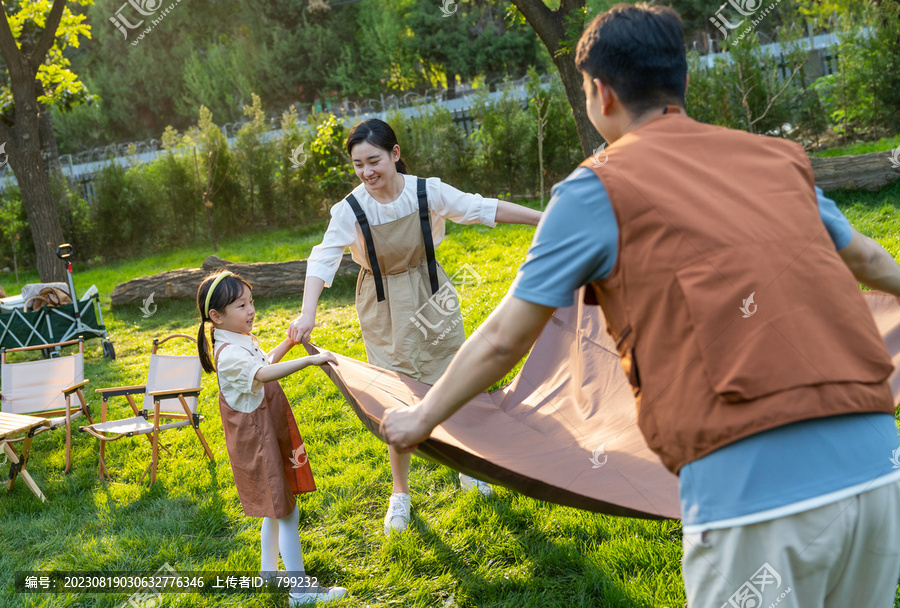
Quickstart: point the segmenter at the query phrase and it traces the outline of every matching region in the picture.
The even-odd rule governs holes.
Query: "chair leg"
[[[90,424],[93,425],[93,421],[90,410],[88,406],[81,390],[77,390],[77,395],[81,405],[81,409],[88,419]]]
[[[68,474],[71,468],[71,415],[69,397],[66,397],[66,425],[65,429],[66,435],[66,466],[64,470],[64,474]]]
[[[159,436],[159,432],[158,428],[153,430],[153,444],[151,466],[151,479],[150,484],[151,486],[155,483],[156,479],[157,466],[158,452]]]
[[[100,479],[107,481],[111,479],[105,464],[105,441],[100,441],[99,457],[98,470],[98,475]]]
[[[199,428],[191,425],[198,437],[203,446],[206,453],[210,461],[214,462],[214,458],[212,453],[205,438]]]
[[[152,466],[152,463],[145,468],[145,470],[140,478],[138,483],[140,484],[144,481],[143,480],[147,475],[150,471]]]

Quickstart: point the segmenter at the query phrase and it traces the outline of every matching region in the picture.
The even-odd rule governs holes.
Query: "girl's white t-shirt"
[[[426,190],[428,199],[434,246],[438,247],[445,235],[445,223],[447,219],[460,224],[480,223],[490,227],[495,227],[498,199],[463,192],[443,182],[437,177],[426,178]],[[353,260],[360,264],[367,264],[366,247],[359,231],[356,217],[347,201],[343,200],[332,207],[330,221],[322,242],[313,248],[308,261],[306,276],[314,276],[323,280],[326,286],[331,285],[345,249],[349,247]],[[384,224],[418,212],[417,177],[411,175],[401,174],[406,182],[399,197],[390,203],[382,204],[375,200],[361,183],[352,192],[365,214],[370,225]]]
[[[270,357],[260,349],[258,339],[251,334],[242,334],[219,329],[213,329],[215,340],[213,347],[214,351],[220,350],[216,366],[220,390],[227,404],[234,410],[249,413],[258,408],[264,397],[264,383],[257,381],[255,376],[259,369],[271,363]]]

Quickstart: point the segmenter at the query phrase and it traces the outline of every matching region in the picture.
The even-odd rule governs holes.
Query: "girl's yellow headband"
[[[209,289],[206,297],[205,306],[205,318],[209,318],[209,309],[211,297],[215,289],[221,280],[228,276],[232,276],[234,274],[232,272],[227,270],[220,273],[213,281]]]

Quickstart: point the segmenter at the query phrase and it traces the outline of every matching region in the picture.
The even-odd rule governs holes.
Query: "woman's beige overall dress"
[[[347,199],[357,216],[362,239],[367,245],[367,265],[360,272],[357,283],[356,305],[369,363],[384,369],[399,372],[425,383],[435,384],[465,340],[458,295],[446,272],[434,259],[430,222],[423,180],[419,179],[419,212],[387,223],[369,226],[361,209],[352,194]],[[376,275],[380,277],[383,288],[379,295]],[[378,271],[373,272],[373,247]]]

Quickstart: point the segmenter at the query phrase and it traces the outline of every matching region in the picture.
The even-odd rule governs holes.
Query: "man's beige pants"
[[[889,608],[893,607],[900,571],[900,481],[818,508],[782,518],[750,525],[684,535],[682,568],[689,608]]]

